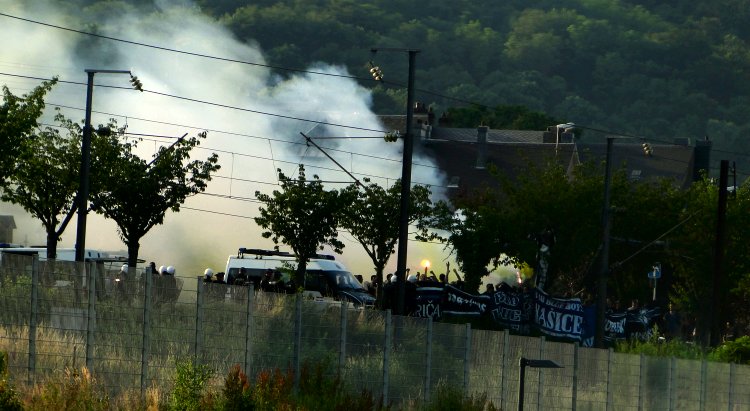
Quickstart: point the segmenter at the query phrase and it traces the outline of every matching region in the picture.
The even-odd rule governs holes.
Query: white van
[[[330,297],[338,300],[351,302],[358,306],[372,306],[375,301],[374,297],[367,293],[362,284],[348,271],[346,267],[330,255],[317,255],[308,261],[303,287],[305,291],[319,292],[323,297]],[[281,251],[257,249],[240,248],[237,255],[230,255],[227,261],[225,275],[227,282],[237,277],[240,268],[244,268],[249,281],[253,282],[257,289],[267,270],[280,271],[285,265],[295,267],[297,266],[296,256],[290,253]]]
[[[24,255],[37,255],[40,261],[44,261],[47,260],[47,251],[46,247],[26,247],[14,245],[4,245],[0,245],[0,251],[8,253]],[[76,248],[57,248],[56,253],[56,259],[60,261],[75,261]],[[107,258],[109,254],[93,249],[85,249],[84,258],[87,262],[96,259]]]

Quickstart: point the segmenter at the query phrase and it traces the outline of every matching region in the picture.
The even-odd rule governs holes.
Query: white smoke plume
[[[168,213],[164,224],[151,230],[141,241],[140,258],[162,265],[175,265],[179,276],[195,278],[207,267],[222,272],[228,255],[235,253],[238,247],[271,248],[274,244],[260,236],[261,230],[252,219],[261,204],[250,201],[257,189],[268,193],[275,188],[277,167],[289,175],[296,175],[297,164],[305,162],[308,175],[316,174],[326,181],[351,183],[351,179],[315,148],[304,145],[300,132],[321,136],[347,136],[352,138],[320,141],[323,146],[337,148],[329,153],[359,178],[370,176],[377,184],[390,185],[401,173],[400,143],[386,143],[380,138],[358,138],[383,135],[369,130],[385,130],[371,110],[371,93],[350,78],[303,73],[280,77],[265,67],[205,58],[92,37],[60,29],[0,16],[0,33],[5,47],[0,58],[0,72],[42,78],[59,75],[62,80],[86,83],[85,69],[131,70],[142,82],[146,90],[220,104],[224,107],[124,89],[94,87],[92,124],[103,124],[112,116],[122,125],[127,124],[129,132],[174,137],[170,139],[145,136],[140,145],[144,159],[150,159],[160,145],[168,145],[183,134],[209,130],[207,139],[192,158],[204,158],[217,151],[222,167],[205,194],[189,198],[180,213]],[[123,7],[119,13],[84,13],[61,6],[64,2],[0,0],[2,13],[91,32],[93,22],[100,35],[224,58],[265,64],[259,45],[239,42],[226,29],[183,1],[158,1],[161,13],[143,15]],[[77,121],[84,118],[85,85],[59,84],[47,98],[49,113],[58,104],[67,117]],[[126,249],[117,235],[115,223],[90,214],[86,247],[112,251]],[[15,231],[16,243],[44,244],[45,236],[40,223],[10,204],[0,204],[0,214],[14,216],[18,227]],[[368,278],[373,266],[359,244],[344,232],[345,250],[340,258],[352,271]],[[408,265],[419,271],[419,262],[427,257],[439,268],[446,253],[440,245],[432,246],[411,242]],[[416,157],[411,181],[438,187],[444,185],[430,160]],[[1,75],[0,84],[7,84],[16,95],[26,93],[42,81]],[[96,74],[96,85],[130,86],[126,75]],[[343,128],[231,109],[227,106],[361,128]],[[310,61],[310,71],[349,75],[344,68]],[[59,247],[75,246],[75,218],[63,235]],[[343,184],[329,183],[329,188],[342,188]],[[395,270],[395,254],[388,269]]]

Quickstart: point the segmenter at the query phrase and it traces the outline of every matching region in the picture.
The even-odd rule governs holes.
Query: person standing
[[[675,311],[672,302],[668,306],[668,310],[664,316],[665,335],[668,340],[675,339],[680,339],[682,336],[682,325],[683,327],[681,316],[679,312]]]

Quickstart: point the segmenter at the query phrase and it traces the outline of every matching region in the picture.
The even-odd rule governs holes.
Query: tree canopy
[[[91,194],[91,209],[116,222],[119,236],[128,248],[128,264],[132,267],[136,266],[141,239],[155,226],[163,223],[167,211],[179,212],[181,204],[190,196],[204,191],[213,173],[220,169],[218,162],[218,155],[212,153],[206,160],[190,160],[190,153],[207,136],[204,132],[195,137],[181,138],[168,147],[161,147],[149,163],[132,152],[137,146],[138,140],[125,141],[114,122],[105,127],[100,127],[93,144],[93,174],[98,184]]]
[[[255,191],[256,198],[265,205],[259,208],[260,216],[253,219],[264,230],[262,234],[263,238],[271,238],[277,248],[280,243],[289,246],[297,257],[298,263],[293,279],[297,285],[303,284],[307,262],[326,246],[330,246],[336,253],[341,253],[344,245],[338,238],[337,230],[341,206],[339,193],[334,190],[325,190],[322,182],[316,174],[310,181],[306,177],[304,166],[300,164],[297,178],[288,177],[278,168],[278,173],[281,190],[274,190],[271,195]]]
[[[375,273],[382,284],[384,269],[395,249],[399,237],[401,190],[401,180],[397,180],[391,187],[385,188],[373,183],[362,186],[352,184],[341,191],[341,196],[344,202],[340,222],[340,227],[348,231],[362,246],[373,263]],[[431,212],[430,190],[427,186],[416,185],[410,190],[409,219],[410,224],[427,218]]]
[[[57,242],[73,215],[76,195],[79,187],[81,155],[80,148],[81,127],[59,114],[55,118],[61,127],[34,128],[44,106],[42,98],[54,83],[43,83],[26,98],[28,105],[23,109],[16,108],[5,113],[8,117],[4,133],[8,132],[8,140],[14,142],[15,146],[9,149],[13,156],[5,159],[7,175],[0,197],[4,201],[22,206],[32,216],[40,221],[46,232],[47,258],[56,258]],[[12,106],[18,104],[18,99],[5,90],[8,104]]]

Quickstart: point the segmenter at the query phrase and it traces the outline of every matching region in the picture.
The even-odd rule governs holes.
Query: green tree
[[[447,203],[442,201],[435,204],[430,221],[424,223],[434,230],[426,239],[433,240],[440,240],[453,250],[457,264],[464,274],[464,289],[469,292],[478,292],[482,277],[488,274],[488,267],[492,262],[496,265],[508,260],[502,255],[503,249],[502,232],[499,220],[489,204],[455,210]]]
[[[459,108],[452,108],[448,109],[448,115],[451,120],[451,126],[456,127],[463,127],[467,128],[485,125],[493,129],[541,130],[543,130],[550,126],[562,123],[552,117],[540,112],[535,112],[523,106],[500,105],[492,108],[486,106],[472,105],[474,106]]]
[[[328,244],[337,253],[341,253],[344,245],[338,238],[337,229],[341,206],[340,197],[338,191],[326,191],[321,180],[315,174],[312,180],[307,180],[303,164],[300,164],[298,178],[294,179],[283,174],[279,168],[278,172],[281,190],[274,190],[271,195],[256,191],[255,195],[264,205],[260,209],[260,216],[253,219],[265,231],[261,234],[265,238],[271,238],[278,248],[279,242],[289,246],[297,257],[298,265],[293,277],[296,284],[303,284],[307,262]]]
[[[3,103],[0,107],[0,188],[18,164],[17,159],[25,142],[33,135],[38,125],[38,120],[45,107],[44,97],[58,80],[54,79],[34,88],[31,92],[21,97],[16,96],[10,92],[7,86],[3,86]]]
[[[112,123],[100,129],[93,143],[92,170],[96,170],[91,178],[98,182],[91,196],[91,209],[107,218],[111,219],[118,225],[118,234],[128,249],[128,265],[132,267],[136,265],[141,239],[155,226],[163,223],[167,211],[179,212],[181,206],[188,197],[204,191],[212,173],[220,169],[217,153],[212,154],[205,160],[190,160],[190,153],[206,136],[206,132],[200,133],[197,137],[181,138],[169,147],[161,147],[150,164],[132,152],[137,146],[138,140],[123,142],[123,136],[116,129],[116,124]]]
[[[68,134],[63,135],[58,128],[47,127],[25,137],[16,149],[16,154],[10,175],[0,197],[4,201],[19,205],[42,223],[46,233],[47,258],[55,258],[58,241],[73,215],[75,198],[78,191],[80,175],[80,127],[58,114],[55,119]]]
[[[353,184],[341,190],[340,194],[345,203],[340,219],[340,227],[348,231],[362,246],[373,262],[376,275],[381,283],[383,279],[383,270],[393,253],[399,236],[400,223],[401,179],[397,180],[392,186],[386,189],[374,183],[363,186]],[[430,190],[427,186],[416,185],[410,190],[409,220],[410,224],[427,218],[431,212]],[[421,229],[423,236],[427,235],[425,228]]]

